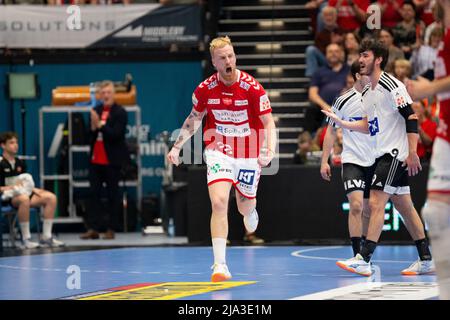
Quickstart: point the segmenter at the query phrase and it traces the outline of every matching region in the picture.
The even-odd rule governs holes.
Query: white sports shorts
[[[231,182],[239,193],[246,198],[252,199],[256,197],[257,189],[261,173],[261,168],[257,161],[257,158],[234,158],[226,155],[221,152],[214,150],[205,150],[205,159],[207,166],[207,176],[208,186],[214,183],[222,181],[227,181]]]

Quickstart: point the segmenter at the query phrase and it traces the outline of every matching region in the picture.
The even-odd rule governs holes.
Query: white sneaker
[[[214,282],[220,282],[228,280],[232,278],[231,274],[230,273],[226,264],[215,264],[211,267],[213,271],[211,278],[211,281]]]
[[[339,267],[347,271],[368,277],[372,275],[372,271],[371,264],[370,262],[365,262],[363,258],[360,254],[358,254],[354,257],[346,260],[338,261],[336,263]]]
[[[40,246],[39,243],[30,241],[30,239],[24,239],[22,242],[22,249],[34,249],[39,247]]]
[[[435,268],[434,261],[432,260],[425,260],[423,261],[419,259],[418,260],[414,262],[407,268],[401,271],[402,276],[403,275],[419,275],[430,274],[435,273]]]
[[[259,219],[258,214],[256,210],[254,210],[249,214],[243,217],[245,227],[248,232],[251,233],[255,232],[257,228]]]
[[[41,239],[40,241],[40,245],[46,247],[61,247],[65,246],[65,243],[56,239],[53,237],[46,239]]]

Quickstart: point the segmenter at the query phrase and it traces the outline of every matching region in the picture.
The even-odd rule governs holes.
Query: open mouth
[[[232,67],[227,67],[226,70],[227,75],[228,74],[232,73]]]

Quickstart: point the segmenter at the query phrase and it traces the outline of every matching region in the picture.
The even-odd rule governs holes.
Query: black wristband
[[[415,119],[410,119],[406,121],[406,132],[409,133],[418,133],[418,121]]]

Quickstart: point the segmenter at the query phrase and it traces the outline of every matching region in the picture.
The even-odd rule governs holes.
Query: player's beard
[[[372,74],[374,70],[374,61],[371,62],[373,63],[366,64],[365,67],[365,72],[360,74],[368,76],[370,77]]]

